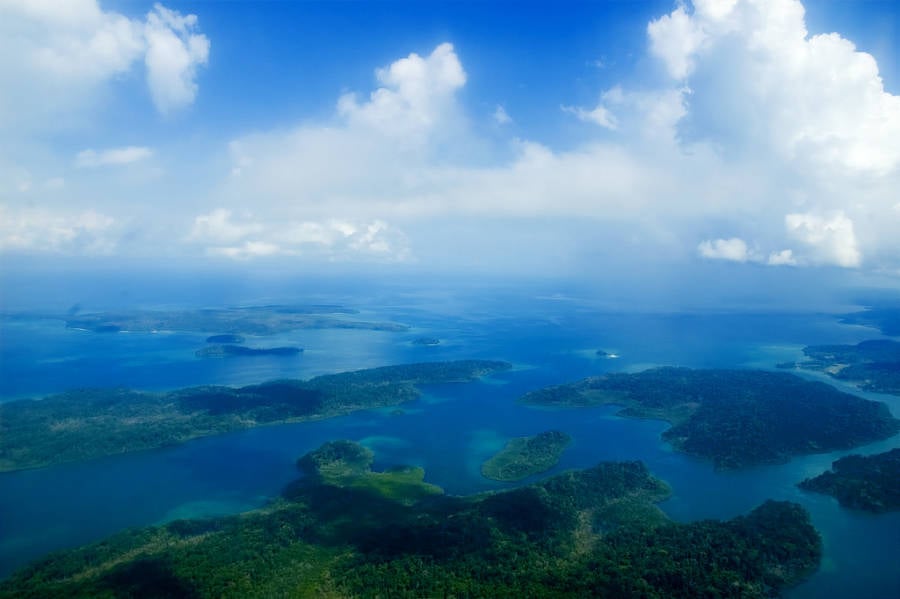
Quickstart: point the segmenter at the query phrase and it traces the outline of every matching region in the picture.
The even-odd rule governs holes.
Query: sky
[[[730,277],[753,286],[764,280],[873,280],[900,289],[900,5],[890,0],[723,0],[571,2],[384,2],[0,0],[0,270],[41,262],[83,265],[107,261],[136,265],[290,269],[429,272],[660,278]]]

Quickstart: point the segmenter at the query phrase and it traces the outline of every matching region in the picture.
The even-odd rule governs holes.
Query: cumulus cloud
[[[409,256],[405,235],[391,228],[385,221],[357,222],[335,219],[324,221],[259,221],[248,215],[240,222],[236,223],[230,210],[217,209],[208,214],[197,216],[188,240],[204,247],[206,254],[244,260],[256,257],[275,256],[312,256],[334,260],[351,259],[397,261],[406,260]]]
[[[425,58],[414,52],[386,67],[376,69],[376,77],[381,86],[370,94],[367,101],[360,102],[354,93],[345,94],[338,100],[338,113],[355,125],[362,125],[395,137],[416,137],[433,129],[442,118],[444,112],[451,109],[456,91],[466,83],[466,74],[451,43],[443,43],[438,46]]]
[[[713,130],[726,130],[734,139],[718,141],[766,144],[784,159],[861,173],[886,174],[900,165],[900,98],[885,91],[875,59],[870,54],[858,51],[853,43],[835,32],[810,36],[806,28],[804,6],[797,0],[696,0],[691,13],[685,5],[648,24],[651,52],[663,61],[672,79],[688,80],[697,97],[696,110],[712,115]]]
[[[124,165],[144,160],[152,156],[153,152],[150,148],[138,146],[126,146],[128,147],[115,148],[99,151],[88,149],[81,151],[76,155],[75,162],[76,166],[80,168],[89,168],[105,166],[117,166]]]
[[[793,213],[785,216],[785,225],[790,235],[808,246],[812,254],[813,260],[820,263],[845,267],[858,267],[861,262],[861,254],[858,248],[852,220],[845,216],[841,211],[826,217],[809,213]]]
[[[197,67],[207,63],[209,48],[209,38],[197,32],[197,16],[184,15],[156,3],[144,19],[133,19],[114,11],[103,10],[97,0],[74,0],[63,2],[49,2],[42,0],[3,0],[0,4],[0,127],[33,127],[46,126],[48,118],[89,109],[101,89],[127,75],[142,58],[145,64],[147,85],[158,111],[165,114],[194,102],[197,91]]]
[[[792,249],[787,249],[775,252],[772,252],[767,259],[767,265],[779,266],[783,265],[796,266],[798,263],[793,254]]]
[[[733,261],[736,262],[747,262],[751,257],[746,242],[739,238],[723,239],[707,240],[700,243],[698,247],[698,251],[701,256],[708,259]]]
[[[207,63],[210,43],[206,36],[195,32],[197,25],[197,16],[192,14],[184,16],[159,4],[155,4],[153,10],[148,14],[144,30],[147,47],[145,57],[148,85],[156,107],[163,115],[193,103],[197,93],[196,75],[197,67]]]
[[[241,222],[234,222],[231,211],[226,209],[217,209],[207,214],[196,216],[189,238],[191,240],[214,244],[228,244],[240,241],[250,235],[260,233],[263,228],[261,224],[248,219]]]
[[[0,251],[9,252],[94,254],[108,254],[113,252],[116,247],[116,239],[113,234],[115,219],[91,210],[78,213],[62,214],[40,209],[30,209],[26,208],[14,209],[0,204]]]
[[[553,236],[551,222],[590,222],[594,241],[611,231],[634,242],[634,255],[650,259],[705,259],[779,266],[871,266],[879,255],[896,269],[900,254],[896,190],[900,185],[900,152],[896,97],[885,91],[874,59],[837,34],[809,35],[801,4],[795,0],[694,0],[647,24],[648,51],[661,68],[634,78],[641,86],[609,85],[597,90],[596,105],[563,108],[586,123],[577,143],[561,149],[535,139],[517,139],[495,154],[497,126],[510,116],[498,105],[486,140],[468,127],[459,97],[468,75],[451,43],[414,52],[375,70],[374,89],[340,95],[331,116],[234,137],[227,147],[233,161],[218,180],[191,198],[190,215],[182,224],[191,251],[241,259],[265,256],[317,256],[323,259],[407,259],[414,254],[411,243],[431,244],[434,231],[450,219],[500,223],[497,228],[529,223],[545,233],[549,249],[570,234],[562,227]],[[135,59],[118,41],[109,45],[130,66],[144,57],[148,76],[156,68],[159,111],[173,110],[194,100],[197,69],[208,60],[208,44],[197,40],[197,20],[158,7],[148,19],[136,21],[143,46]],[[162,27],[157,66],[151,68],[149,29]],[[97,32],[106,11],[86,11],[84,31]],[[103,82],[133,68],[103,61]],[[469,244],[458,244],[445,250],[464,262]],[[736,231],[741,237],[709,237],[707,231]],[[4,184],[35,183],[16,172]],[[517,128],[527,132],[529,124],[517,118]],[[57,173],[34,174],[39,182]],[[57,17],[31,15],[41,23]],[[172,219],[185,213],[177,206]]]

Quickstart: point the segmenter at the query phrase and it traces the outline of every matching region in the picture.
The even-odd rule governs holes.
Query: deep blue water
[[[192,442],[178,447],[32,471],[0,474],[0,575],[50,551],[95,540],[121,529],[189,516],[231,513],[262,505],[296,476],[295,459],[328,439],[347,438],[361,441],[376,452],[376,469],[402,463],[424,466],[427,480],[456,495],[509,486],[481,478],[478,466],[509,438],[554,428],[568,432],[575,440],[555,470],[589,466],[600,460],[640,459],[673,487],[674,495],[660,506],[676,521],[730,517],[744,513],[768,498],[797,500],[809,510],[826,543],[822,570],[788,595],[792,597],[900,597],[900,514],[874,516],[842,509],[831,498],[801,492],[794,483],[823,470],[843,452],[803,457],[784,465],[718,473],[706,462],[675,453],[658,438],[667,425],[661,422],[618,418],[613,407],[579,410],[549,410],[517,406],[514,400],[527,390],[609,371],[636,370],[659,364],[699,367],[771,367],[777,362],[795,359],[804,344],[849,343],[879,336],[871,329],[839,325],[834,317],[821,314],[619,314],[602,312],[588,301],[513,295],[470,297],[405,293],[360,305],[359,319],[396,320],[414,327],[407,333],[342,330],[299,331],[257,340],[262,345],[296,344],[306,348],[302,355],[199,360],[194,354],[205,334],[97,334],[66,329],[60,319],[0,322],[0,399],[34,396],[75,387],[123,385],[147,389],[166,389],[199,384],[247,384],[280,377],[301,377],[401,362],[471,358],[505,359],[515,364],[514,370],[476,383],[429,386],[421,400],[404,405],[402,416],[376,410],[318,422],[266,427]],[[856,450],[871,454],[900,446],[899,437]],[[435,347],[411,345],[411,340],[420,335],[439,337],[443,343]],[[900,416],[900,399],[868,394],[887,403]],[[597,348],[618,354],[616,359],[597,358]]]

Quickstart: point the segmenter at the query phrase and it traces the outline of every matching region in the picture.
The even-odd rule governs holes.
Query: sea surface
[[[161,523],[175,519],[234,513],[262,506],[298,475],[295,459],[330,439],[352,439],[374,449],[377,469],[405,463],[425,467],[427,480],[456,495],[515,486],[482,478],[479,465],[511,438],[554,428],[569,433],[574,440],[553,472],[591,466],[601,460],[644,460],[654,474],[670,483],[674,495],[660,506],[672,519],[684,522],[741,515],[769,498],[796,501],[808,509],[825,543],[821,570],[785,595],[795,599],[845,597],[881,599],[900,596],[900,514],[872,515],[840,508],[832,498],[800,491],[795,483],[828,468],[833,460],[849,453],[876,453],[900,446],[900,436],[854,450],[806,456],[785,464],[730,472],[717,472],[709,462],[677,453],[659,439],[667,424],[657,421],[619,418],[615,407],[551,410],[518,405],[515,400],[527,391],[592,375],[670,365],[704,368],[774,368],[775,363],[799,359],[804,344],[851,343],[881,337],[874,329],[840,324],[834,315],[825,313],[643,313],[615,311],[594,298],[517,290],[498,292],[416,292],[408,289],[373,297],[347,292],[328,299],[361,310],[353,319],[403,322],[411,327],[408,332],[326,329],[297,331],[246,340],[249,346],[299,345],[306,351],[296,356],[261,356],[202,359],[193,353],[205,344],[206,333],[94,333],[71,329],[50,312],[0,320],[0,401],[39,396],[74,388],[116,386],[161,390],[204,384],[245,385],[277,378],[306,378],[320,374],[409,362],[478,358],[507,360],[514,370],[471,383],[426,386],[422,398],[402,406],[402,414],[374,409],[324,421],[266,427],[197,440],[175,447],[35,470],[0,474],[0,577],[52,551],[101,539],[123,528]],[[323,297],[299,294],[289,297],[250,298],[242,303],[322,303]],[[900,417],[900,398],[838,387],[885,403]],[[436,347],[412,344],[421,335],[442,340]],[[598,348],[617,357],[598,357]],[[193,304],[210,307],[212,298]]]

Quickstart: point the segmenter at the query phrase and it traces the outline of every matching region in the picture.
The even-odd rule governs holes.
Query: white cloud
[[[505,125],[511,123],[512,119],[507,112],[503,106],[498,104],[495,109],[493,116],[494,121],[499,125]]]
[[[371,93],[367,102],[360,103],[355,94],[349,93],[340,97],[337,107],[339,113],[354,125],[367,127],[394,137],[418,136],[431,130],[445,117],[444,112],[452,110],[455,92],[466,83],[466,75],[451,43],[443,43],[436,47],[429,56],[424,58],[415,53],[396,61],[387,67],[375,70],[377,79],[382,86]]]
[[[116,221],[109,216],[93,211],[88,211],[77,213],[61,214],[40,209],[19,208],[15,210],[0,204],[0,251],[10,252],[98,254],[109,254],[116,248],[116,240],[111,234]]]
[[[191,104],[197,94],[196,69],[208,61],[209,39],[196,32],[197,16],[182,15],[157,3],[144,19],[133,19],[114,11],[103,10],[97,0],[68,0],[61,2],[42,0],[1,0],[0,5],[0,128],[22,132],[75,121],[103,105],[101,98],[115,84],[125,84],[127,76],[142,58],[146,66],[147,84],[158,111],[164,114]]]
[[[209,213],[195,217],[189,240],[215,244],[228,244],[240,241],[250,235],[260,233],[263,228],[261,224],[248,220],[244,222],[232,222],[232,211],[225,209],[216,209]]]
[[[770,253],[766,264],[775,266],[784,265],[796,266],[798,263],[793,255],[793,251],[790,249],[787,249]]]
[[[617,119],[602,103],[590,110],[579,107],[562,106],[563,111],[573,114],[579,119],[586,122],[590,122],[605,128],[613,130],[617,129]]]
[[[75,163],[78,168],[89,168],[105,166],[117,166],[124,165],[144,160],[152,156],[153,152],[150,148],[137,146],[126,146],[128,147],[114,148],[100,151],[96,151],[92,149],[87,149],[80,152],[76,155]]]
[[[144,32],[147,44],[145,63],[147,71],[147,82],[156,107],[163,115],[193,103],[197,93],[196,75],[197,67],[207,63],[210,45],[208,38],[204,35],[195,33],[197,18],[194,14],[183,16],[178,12],[167,9],[159,4],[155,4],[153,10],[148,14]]]
[[[739,238],[731,238],[729,239],[723,239],[707,240],[700,243],[697,249],[701,256],[708,259],[733,261],[736,262],[746,262],[752,258],[745,241]]]
[[[214,256],[221,256],[239,260],[244,260],[256,257],[261,257],[277,255],[286,253],[283,249],[276,245],[268,242],[258,241],[247,241],[239,245],[224,247],[211,247],[207,249],[207,254]]]
[[[765,144],[784,159],[818,168],[839,168],[852,173],[886,174],[900,167],[900,98],[885,91],[875,59],[869,54],[857,51],[853,43],[836,33],[808,36],[802,4],[797,0],[706,0],[695,2],[692,15],[684,5],[648,25],[652,52],[662,59],[674,80],[690,80],[697,98],[695,122],[729,134],[726,144]]]
[[[331,260],[354,259],[379,259],[391,261],[401,261],[408,258],[409,254],[405,236],[380,220],[358,223],[342,220],[286,222],[274,220],[263,222],[248,215],[243,222],[234,222],[231,210],[217,209],[208,214],[197,216],[188,240],[204,247],[206,254],[244,260],[257,257],[281,255],[292,256],[314,256]]]
[[[695,19],[688,15],[684,6],[679,6],[671,13],[649,23],[647,29],[651,52],[664,62],[670,75],[676,79],[684,79],[692,72],[694,64],[694,55],[704,42],[707,36]]]
[[[827,217],[808,213],[797,213],[785,215],[785,225],[790,235],[809,246],[813,254],[813,258],[816,262],[844,267],[858,267],[861,262],[861,255],[858,248],[852,220],[840,212]]]

